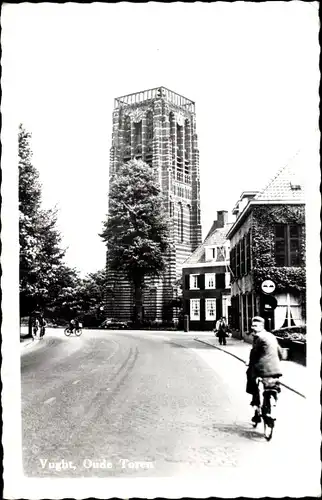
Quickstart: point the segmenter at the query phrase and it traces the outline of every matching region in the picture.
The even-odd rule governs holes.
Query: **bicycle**
[[[275,378],[269,377],[266,379],[258,378],[257,381],[259,389],[260,399],[261,402],[260,406],[261,410],[260,415],[256,409],[255,416],[255,420],[257,416],[257,420],[252,424],[255,429],[262,419],[264,424],[264,436],[267,441],[270,441],[272,438],[275,425],[276,418],[272,414],[272,409],[276,408],[277,399],[277,395],[280,391],[279,386],[279,381]],[[259,386],[263,386],[260,388]]]
[[[72,328],[68,327],[64,329],[64,334],[69,337],[70,336],[74,333],[75,335],[79,337],[82,333],[82,328]]]

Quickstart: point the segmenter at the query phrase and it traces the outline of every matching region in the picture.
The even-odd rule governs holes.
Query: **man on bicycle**
[[[260,410],[260,396],[258,384],[258,380],[259,376],[263,381],[264,388],[271,390],[274,395],[276,401],[277,395],[280,391],[280,383],[278,378],[282,376],[281,367],[282,351],[275,336],[271,333],[265,330],[265,320],[261,317],[257,316],[252,319],[252,323],[253,345],[251,350],[247,372],[247,383],[246,392],[252,395],[252,400],[250,404],[255,407],[255,413],[252,419],[253,423],[257,423],[261,421]]]

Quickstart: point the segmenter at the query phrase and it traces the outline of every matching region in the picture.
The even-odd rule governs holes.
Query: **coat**
[[[249,366],[253,376],[260,377],[281,376],[282,374],[280,361],[282,358],[282,351],[275,336],[265,330],[254,336],[253,346],[250,353]]]

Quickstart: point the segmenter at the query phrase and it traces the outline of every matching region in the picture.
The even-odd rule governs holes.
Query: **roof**
[[[205,257],[205,247],[210,246],[223,246],[227,239],[227,235],[228,231],[232,225],[232,223],[227,223],[221,228],[213,229],[213,231],[208,234],[204,241],[192,254],[183,264],[184,267],[195,264],[202,263],[206,262]],[[222,265],[225,263],[219,261]]]
[[[251,200],[248,203],[244,209],[239,215],[229,231],[228,237],[230,238],[240,226],[251,209],[251,207],[255,205],[276,204],[305,204],[304,184],[304,175],[306,163],[303,159],[302,152],[298,152],[287,165],[278,170],[276,174],[268,183],[263,190],[259,191],[257,195]]]
[[[270,180],[266,187],[255,196],[254,200],[276,200],[281,201],[285,200],[289,201],[293,200],[305,202],[304,195],[304,184],[299,167],[298,162],[295,164],[292,160],[292,163],[285,166],[279,170],[274,178]],[[294,160],[298,160],[298,158],[294,156]]]

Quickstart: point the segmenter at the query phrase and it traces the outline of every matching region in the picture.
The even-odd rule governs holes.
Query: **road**
[[[250,422],[252,411],[245,389],[245,366],[237,360],[222,352],[195,341],[193,334],[162,332],[148,332],[84,330],[82,337],[65,337],[62,330],[49,330],[45,337],[35,345],[23,349],[21,360],[22,401],[23,463],[25,475],[29,477],[105,477],[188,477],[192,474],[242,481],[246,485],[253,485],[255,495],[261,495],[261,486],[268,496],[298,494],[306,485],[311,443],[307,427],[306,400],[284,389],[278,407],[278,420],[272,442],[266,442],[262,435],[262,427],[253,430]]]

